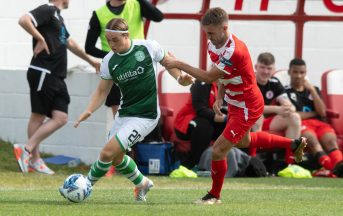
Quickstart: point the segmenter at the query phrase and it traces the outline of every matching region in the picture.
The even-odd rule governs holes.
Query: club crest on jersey
[[[232,62],[230,60],[223,57],[220,58],[220,63],[221,63],[227,66],[232,66]]]
[[[143,51],[137,51],[134,55],[136,60],[139,62],[141,62],[145,59],[145,55]]]
[[[266,94],[266,98],[268,99],[272,99],[274,95],[273,91],[267,91]]]

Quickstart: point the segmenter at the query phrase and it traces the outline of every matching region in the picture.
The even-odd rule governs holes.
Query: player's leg
[[[291,113],[288,117],[284,117],[280,115],[275,115],[271,121],[269,126],[269,130],[274,131],[285,131],[285,136],[292,139],[296,139],[300,137],[301,129],[301,119],[299,115],[300,114],[293,112],[295,113]]]
[[[296,162],[300,162],[302,161],[303,151],[307,144],[306,142],[306,138],[302,137],[301,137],[297,139],[292,139],[272,134],[265,132],[251,132],[250,135],[251,138],[250,143],[242,143],[243,147],[247,147],[247,146],[251,147],[260,148],[270,149],[275,148],[281,148],[286,149],[291,148],[292,151],[294,155],[295,159]]]
[[[138,201],[146,201],[146,194],[153,185],[152,181],[144,176],[138,169],[136,164],[132,158],[125,154],[128,149],[132,147],[132,145],[141,140],[155,128],[158,122],[158,119],[149,119],[133,118],[129,117],[125,118],[117,117],[110,132],[110,139],[101,152],[99,160],[93,164],[88,176],[88,177],[92,184],[99,180],[110,168],[112,164],[115,165],[117,171],[127,177],[135,186],[135,199]]]
[[[116,160],[121,160],[119,159],[124,157],[124,153],[118,142],[114,136],[113,136],[105,145],[100,153],[99,159],[94,163],[92,165],[90,170],[88,174],[88,178],[91,182],[93,186],[99,179],[105,175],[110,168],[112,164],[113,158],[116,158]]]
[[[31,157],[29,167],[34,170],[41,173],[48,174],[54,174],[54,172],[49,168],[47,166],[44,162],[40,157],[39,150],[39,146],[41,142],[52,134],[67,123],[68,119],[68,117],[67,113],[57,110],[53,110],[52,113],[52,117],[40,126],[32,135],[25,146],[32,154],[32,159]]]
[[[331,159],[332,163],[332,167],[334,168],[337,164],[343,160],[343,158],[342,153],[337,144],[337,138],[335,133],[333,132],[327,132],[329,133],[324,133],[320,138],[320,142],[325,150],[328,154]]]
[[[220,199],[220,195],[221,191],[223,185],[226,172],[228,168],[226,158],[228,152],[235,144],[239,143],[241,139],[245,136],[255,122],[245,122],[245,113],[243,109],[238,108],[231,106],[230,109],[231,114],[229,114],[225,129],[215,142],[213,146],[212,157],[211,169],[212,187],[210,191],[203,197],[194,203],[201,204],[216,204],[221,203]]]
[[[256,122],[253,126],[251,130],[254,132],[261,131],[262,131],[263,125],[265,119],[263,115],[261,115],[261,116]]]
[[[226,156],[229,151],[234,145],[233,143],[229,141],[222,135],[220,135],[213,145],[212,159],[211,168],[212,188],[211,189],[205,196],[195,202],[197,204],[221,204],[220,195],[224,181],[225,175],[227,171],[228,167],[227,166]]]
[[[328,170],[332,170],[333,167],[332,164],[331,158],[326,154],[321,145],[314,131],[309,129],[305,129],[307,130],[303,130],[302,135],[303,136],[307,138],[308,146],[308,148],[310,152],[315,158],[316,161],[323,167]]]

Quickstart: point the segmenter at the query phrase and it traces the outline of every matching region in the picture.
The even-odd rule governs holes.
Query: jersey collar
[[[132,39],[130,39],[131,43],[130,47],[128,51],[124,53],[117,53],[117,55],[121,56],[125,56],[129,54],[133,49],[134,46],[133,43]]]

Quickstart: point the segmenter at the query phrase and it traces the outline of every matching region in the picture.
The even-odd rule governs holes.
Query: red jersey
[[[211,60],[216,67],[221,70],[224,74],[223,78],[219,79],[219,82],[225,86],[225,101],[229,104],[244,109],[246,113],[245,117],[246,121],[248,117],[248,112],[258,109],[264,106],[263,98],[257,85],[257,84],[252,63],[248,49],[244,43],[231,33],[228,39],[224,46],[218,49],[210,42],[208,44],[208,50]]]

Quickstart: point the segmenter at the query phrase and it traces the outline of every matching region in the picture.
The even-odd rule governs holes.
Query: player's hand
[[[223,100],[221,99],[216,99],[216,100],[213,105],[213,109],[215,113],[216,114],[222,116],[220,115],[224,115],[221,111],[222,103],[223,105]]]
[[[50,52],[47,44],[45,40],[39,40],[34,48],[33,53],[34,51],[34,57],[38,57],[36,56],[44,50],[46,51],[49,56],[50,54]]]
[[[181,74],[179,78],[178,79],[178,83],[183,86],[187,86],[193,84],[194,82],[194,81],[193,77],[187,74]]]
[[[161,63],[167,70],[170,69],[174,68],[178,68],[178,59],[174,58],[176,57],[174,56],[170,53],[168,53],[168,54],[163,60]]]
[[[284,117],[288,117],[290,114],[290,113],[294,112],[292,110],[292,106],[286,105],[281,105],[279,110],[278,114]]]
[[[82,113],[79,118],[74,125],[75,128],[77,128],[81,122],[86,120],[87,119],[91,116],[92,112],[88,111],[86,111]]]

